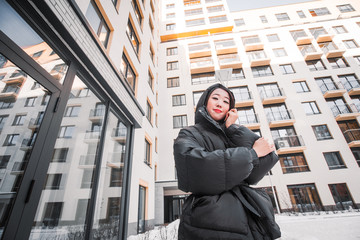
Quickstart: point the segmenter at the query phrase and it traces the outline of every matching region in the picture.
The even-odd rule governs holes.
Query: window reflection
[[[0,30],[5,33],[8,37],[18,45],[31,57],[38,63],[58,81],[61,83],[63,83],[68,67],[67,65],[56,53],[27,23],[17,14],[15,10],[8,5],[5,0],[0,0],[0,15],[2,19],[6,19],[6,21],[0,21]],[[5,64],[3,58],[0,58],[0,67]],[[20,75],[12,77],[17,77],[21,75],[19,72]]]
[[[0,239],[4,228],[8,220],[12,206],[20,185],[24,172],[26,169],[43,117],[47,104],[42,105],[40,101],[35,100],[40,99],[45,95],[49,96],[47,90],[37,82],[16,66],[4,56],[0,52],[0,75],[4,76],[0,84],[0,180],[0,193],[1,197],[0,202]],[[31,103],[32,108],[23,108],[28,99],[35,99]],[[34,84],[40,85],[38,89],[34,90],[31,89]]]
[[[94,173],[100,140],[101,130],[103,125],[105,113],[104,104],[92,92],[79,77],[75,77],[70,96],[61,124],[53,152],[53,158],[48,169],[47,181],[42,192],[36,215],[34,220],[33,227],[30,239],[50,239],[54,237],[69,239],[74,239],[74,235],[78,239],[84,239],[86,226],[86,219],[89,201],[94,184]]]

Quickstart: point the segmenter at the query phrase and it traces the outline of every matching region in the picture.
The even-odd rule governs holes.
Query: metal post
[[[272,190],[274,197],[276,208],[279,215],[280,213],[280,209],[278,204],[277,197],[275,192],[274,187],[271,180],[270,173],[269,171],[267,174],[269,177],[270,182]]]

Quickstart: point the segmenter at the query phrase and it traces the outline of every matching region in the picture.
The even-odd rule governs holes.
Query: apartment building
[[[337,210],[359,207],[360,192],[356,185],[359,181],[360,153],[359,115],[360,105],[360,32],[360,4],[355,0],[342,1],[322,0],[270,8],[231,12],[225,0],[132,0],[126,1],[84,0],[36,1],[0,0],[0,238],[8,239],[81,238],[122,239],[174,220],[181,214],[181,206],[187,194],[177,188],[176,172],[172,152],[172,144],[180,128],[194,123],[194,109],[201,92],[218,80],[233,90],[239,114],[239,122],[275,143],[280,161],[256,187],[264,187],[272,198],[276,211],[302,211]]]
[[[159,107],[163,113],[159,118],[159,143],[161,147],[159,154],[159,177],[156,183],[156,223],[160,224],[176,220],[181,213],[181,207],[187,194],[177,189],[176,173],[172,153],[172,144],[180,129],[185,126],[194,124],[194,109],[202,91],[215,82],[220,81],[234,92],[239,117],[238,122],[246,126],[275,144],[280,159],[268,175],[254,187],[264,188],[271,197],[275,211],[296,211],[300,212],[360,208],[360,192],[358,186],[360,171],[359,85],[360,65],[360,3],[355,0],[322,0],[258,9],[230,12],[225,0],[197,0],[169,1],[160,3],[162,21],[160,25],[161,44],[159,56],[163,61],[159,62],[159,74],[164,80],[159,83]]]

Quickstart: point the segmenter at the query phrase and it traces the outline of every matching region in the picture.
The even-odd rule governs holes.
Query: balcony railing
[[[43,118],[31,118],[28,125],[28,128],[32,129],[37,128],[40,126],[42,119]]]
[[[12,169],[12,172],[23,172],[25,169],[27,165],[27,161],[24,161],[20,162],[15,162]]]
[[[322,83],[319,87],[322,93],[324,94],[330,91],[339,90],[341,86],[341,84],[339,83],[332,82],[330,83]]]
[[[90,112],[89,117],[101,117],[105,115],[105,109],[100,108],[98,109],[94,108],[96,109],[91,109]]]
[[[114,128],[111,135],[113,137],[126,137],[127,132],[127,128],[121,127],[119,128]]]
[[[280,121],[294,119],[293,116],[292,112],[289,110],[286,110],[282,111],[278,111],[268,112],[267,114],[267,118],[269,122],[278,121]]]
[[[35,141],[35,139],[31,138],[25,138],[27,139],[23,139],[21,146],[21,149],[25,150],[31,148],[32,148],[33,145]]]
[[[291,135],[293,136],[288,136],[276,138],[274,141],[276,149],[286,148],[297,147],[305,146],[304,142],[303,141],[302,136],[296,135]]]
[[[284,92],[283,89],[277,88],[273,88],[269,89],[261,89],[260,92],[260,96],[262,100],[266,99],[267,98],[271,98],[284,96]]]
[[[253,99],[252,94],[250,91],[245,92],[245,91],[243,92],[236,92],[234,93],[235,101],[236,103],[244,101],[252,100]]]
[[[193,68],[198,68],[207,67],[213,65],[213,60],[210,58],[201,58],[203,59],[195,60],[193,59],[191,62],[190,67]]]
[[[80,158],[79,165],[84,166],[94,166],[95,164],[95,160],[97,155],[95,154],[89,154],[85,155],[81,155]]]
[[[225,55],[221,55],[218,57],[219,63],[220,65],[224,65],[229,64],[240,62],[240,58],[238,54],[229,54]]]
[[[85,138],[85,139],[89,140],[96,139],[94,140],[100,139],[101,131],[99,130],[95,131],[86,131]]]
[[[346,90],[349,91],[353,90],[355,88],[360,88],[360,81],[358,79],[354,79],[352,80],[347,80],[347,81],[342,83]]]
[[[260,44],[261,42],[260,38],[258,37],[253,37],[249,38],[245,38],[243,39],[243,43],[244,45],[253,44]]]
[[[215,42],[215,46],[216,50],[224,48],[229,48],[236,47],[235,41],[233,40],[228,40],[224,41],[221,41]]]
[[[339,105],[335,105],[331,107],[332,112],[334,116],[335,117],[336,117],[341,114],[346,114],[356,112],[358,111],[356,110],[355,106],[351,107],[351,105],[347,104],[337,104]]]
[[[295,32],[291,32],[291,34],[293,38],[295,41],[299,39],[300,38],[307,38],[308,36],[305,31],[293,31]]]
[[[345,131],[344,130],[343,134],[348,144],[349,143],[356,141],[360,141],[360,129],[349,129]]]

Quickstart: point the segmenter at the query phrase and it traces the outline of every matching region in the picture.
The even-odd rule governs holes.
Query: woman
[[[265,192],[249,187],[249,184],[255,184],[262,179],[278,160],[277,156],[274,152],[274,146],[245,127],[234,124],[238,117],[235,107],[235,99],[232,92],[221,84],[214,84],[203,93],[196,107],[195,120],[195,125],[182,129],[174,143],[174,155],[177,172],[179,189],[192,193],[186,200],[183,208],[183,212],[180,221],[178,240],[215,239],[274,239],[280,237],[280,230],[274,219],[273,208],[270,199]]]

